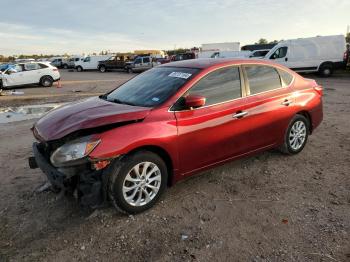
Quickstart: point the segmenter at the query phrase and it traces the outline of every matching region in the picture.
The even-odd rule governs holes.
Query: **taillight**
[[[314,89],[316,92],[320,94],[320,96],[323,96],[323,87],[321,86],[315,86]]]
[[[348,51],[344,52],[343,60],[346,61],[347,61],[348,57],[347,58],[348,54],[347,52]]]

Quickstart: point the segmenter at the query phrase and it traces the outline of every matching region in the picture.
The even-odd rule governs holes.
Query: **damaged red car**
[[[196,59],[165,64],[140,74],[109,93],[65,105],[48,113],[34,124],[33,133],[37,141],[33,145],[34,157],[29,158],[29,163],[32,168],[38,167],[45,173],[53,188],[76,193],[82,206],[97,207],[109,201],[119,210],[128,213],[135,213],[143,211],[154,205],[167,188],[176,182],[198,172],[226,162],[272,148],[278,148],[285,154],[296,154],[303,150],[309,136],[322,120],[322,87],[313,80],[307,79],[282,66],[260,60],[209,59]]]

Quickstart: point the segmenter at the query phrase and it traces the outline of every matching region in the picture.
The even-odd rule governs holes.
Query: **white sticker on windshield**
[[[173,72],[168,75],[171,77],[175,77],[179,78],[188,79],[192,74],[180,72]]]
[[[159,100],[159,98],[158,97],[154,97],[153,96],[152,101],[158,102]]]

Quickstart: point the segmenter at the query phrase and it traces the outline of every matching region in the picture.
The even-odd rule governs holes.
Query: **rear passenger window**
[[[290,85],[293,79],[293,76],[289,73],[283,70],[279,69],[278,70],[279,74],[281,78],[282,83],[283,84],[281,85],[285,87]]]
[[[250,95],[252,95],[271,90],[276,89],[281,87],[281,81],[279,75],[276,70],[275,68],[268,66],[244,66],[247,76],[248,80],[250,89]]]
[[[146,57],[148,58],[143,58],[143,63],[149,63],[150,62],[150,58]]]
[[[29,64],[24,64],[24,67],[26,71],[28,71],[40,69],[41,68],[37,65],[39,64],[31,63],[27,63]]]
[[[211,73],[204,77],[189,90],[188,94],[193,95],[200,95],[206,97],[206,106],[222,102],[224,102],[241,97],[241,85],[239,71],[239,67],[228,67],[219,69]]]

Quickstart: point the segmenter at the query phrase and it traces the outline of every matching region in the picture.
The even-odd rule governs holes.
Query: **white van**
[[[80,72],[84,70],[97,70],[98,68],[98,63],[99,61],[103,61],[108,59],[112,56],[110,55],[99,55],[95,56],[86,56],[83,60],[77,61],[75,63],[75,68],[76,68],[78,72]]]
[[[264,59],[272,59],[276,62],[285,66],[297,72],[318,72],[323,76],[331,76],[335,68],[336,69],[344,66],[343,55],[346,49],[345,37],[342,35],[335,35],[331,36],[322,36],[307,38],[302,38],[283,41],[280,42],[267,53]]]
[[[72,56],[68,59],[67,63],[67,67],[70,68],[76,68],[76,63],[82,60],[84,60],[85,57],[77,55],[76,56]]]

